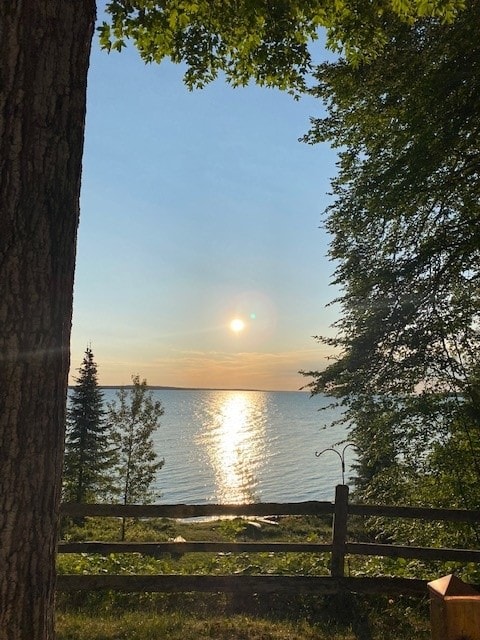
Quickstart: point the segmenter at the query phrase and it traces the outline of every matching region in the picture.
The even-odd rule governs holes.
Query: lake
[[[329,400],[323,396],[311,396],[303,392],[283,392],[162,389],[152,391],[154,398],[160,400],[165,410],[160,427],[155,434],[155,445],[158,455],[166,460],[158,475],[159,503],[202,504],[206,503],[291,502],[310,500],[333,500],[335,485],[342,483],[341,462],[339,455],[329,451],[316,458],[315,452],[331,447],[345,438],[346,427],[332,424],[339,416],[339,409],[328,408]],[[349,447],[346,451],[346,481],[350,476],[350,468],[354,455]],[[115,389],[104,389],[104,398],[108,402],[115,398]],[[341,454],[344,445],[336,447]]]

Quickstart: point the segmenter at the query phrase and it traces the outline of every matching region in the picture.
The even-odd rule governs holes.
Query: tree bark
[[[55,554],[62,468],[74,267],[85,115],[87,70],[95,16],[95,0],[3,0],[0,4],[0,640],[51,640],[54,635]]]

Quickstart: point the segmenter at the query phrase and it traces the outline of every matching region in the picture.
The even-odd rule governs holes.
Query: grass
[[[276,594],[243,598],[222,594],[195,593],[189,594],[129,594],[114,592],[80,592],[58,595],[58,640],[192,640],[217,639],[224,640],[328,640],[426,640],[430,638],[428,607],[426,600],[401,598],[340,596],[333,597],[291,596]],[[167,554],[160,558],[145,557],[138,554],[113,554],[107,557],[83,554],[63,554],[59,560],[59,571],[67,573],[203,573],[207,574],[239,572],[328,575],[328,556],[309,554],[189,554],[178,556]],[[244,540],[248,534],[244,520],[236,519],[200,522],[185,522],[161,519],[128,523],[127,539],[139,541],[164,541],[181,536],[187,540],[220,541]],[[261,540],[294,541],[330,541],[331,523],[325,518],[291,516],[282,518],[275,524],[263,524],[259,535]],[[71,540],[119,540],[119,520],[87,518],[83,527],[67,527],[65,538]],[[382,565],[369,566],[357,569],[364,575],[385,573]],[[405,576],[408,570],[402,565],[400,573]],[[390,565],[388,573],[393,574],[396,568]]]
[[[60,554],[58,566],[60,573],[170,574],[193,574],[276,573],[294,575],[328,575],[328,554],[290,553],[272,553],[264,552],[255,554],[241,553],[201,553],[165,554],[157,558],[135,554],[111,554],[106,557],[94,554]],[[186,522],[164,519],[130,522],[127,529],[127,539],[138,541],[167,541],[181,537],[189,541],[222,541],[251,540],[243,518],[198,522]],[[272,524],[263,523],[261,533],[254,532],[255,538],[264,541],[316,542],[330,539],[331,531],[329,524],[320,518],[306,518],[290,516]],[[116,541],[119,535],[119,525],[116,519],[87,518],[84,527],[70,527],[65,538],[73,541],[92,540]]]
[[[190,541],[231,541],[245,537],[247,519],[237,518],[198,520],[174,520],[167,517],[147,520],[139,520],[127,519],[126,540],[141,542],[154,541],[165,541],[181,536]],[[329,542],[331,537],[331,518],[312,516],[284,516],[277,518],[261,520],[261,540]],[[64,539],[75,541],[97,540],[110,541],[120,540],[120,518],[87,518],[81,527],[64,522]]]
[[[144,614],[138,612],[124,614],[119,618],[108,617],[100,620],[79,614],[59,617],[57,625],[57,640],[152,640],[168,638],[170,640],[203,640],[215,638],[217,640],[290,640],[294,638],[301,640],[317,640],[333,636],[320,634],[318,628],[305,622],[296,624],[288,622],[278,623],[238,615],[230,617],[211,617],[207,619],[201,619],[173,614]],[[347,632],[346,634],[336,635],[336,640],[355,640],[355,636]]]
[[[428,640],[430,636],[427,608],[425,601],[402,601],[390,602],[380,598],[372,599],[352,599],[340,605],[332,598],[316,605],[315,609],[308,611],[309,603],[292,604],[281,612],[274,609],[267,612],[232,613],[230,606],[221,615],[217,605],[212,613],[189,608],[158,611],[140,610],[130,611],[121,609],[104,613],[98,610],[83,611],[79,609],[59,612],[57,626],[58,640],[158,640],[166,638],[170,640],[204,640],[214,638],[218,640],[314,640],[422,640]]]

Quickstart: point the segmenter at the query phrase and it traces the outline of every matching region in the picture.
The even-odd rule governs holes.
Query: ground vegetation
[[[413,637],[430,638],[427,598],[355,596],[340,598],[332,596],[295,596],[283,594],[251,595],[192,593],[125,594],[112,592],[75,593],[59,594],[57,611],[60,638],[71,640],[102,640],[124,636],[132,640],[149,640],[163,633],[170,638],[222,638],[250,640],[281,638],[348,640],[409,640]],[[232,574],[329,575],[329,554],[284,553],[198,554],[166,554],[162,558],[143,557],[137,554],[113,554],[107,557],[84,554],[59,555],[59,569],[61,573],[101,573]],[[181,537],[186,540],[219,541],[246,541],[252,534],[245,519],[235,519],[193,522],[159,519],[138,522],[128,529],[127,538],[133,541],[166,541]],[[262,523],[261,529],[254,534],[257,541],[309,541],[328,542],[331,536],[331,519],[327,517],[308,517],[286,516]],[[385,560],[371,558],[349,565],[349,574],[374,576],[384,573],[402,576],[432,575],[433,568],[399,560]],[[119,540],[119,527],[117,519],[87,518],[83,527],[72,527],[68,534],[69,540],[102,539]],[[365,532],[357,523],[352,530],[352,538],[365,537]]]

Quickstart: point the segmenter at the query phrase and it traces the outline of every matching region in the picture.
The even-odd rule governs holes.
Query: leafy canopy
[[[313,121],[305,140],[311,143],[329,141],[339,149],[339,173],[333,184],[333,203],[327,212],[326,226],[333,236],[330,253],[336,263],[335,282],[341,289],[340,302],[343,313],[336,325],[337,335],[324,341],[336,349],[337,358],[325,371],[313,372],[312,391],[334,393],[348,407],[347,416],[355,425],[351,434],[360,449],[358,485],[367,499],[409,500],[412,495],[427,504],[437,501],[478,508],[480,471],[478,374],[480,361],[480,155],[479,151],[480,83],[479,4],[473,3],[449,26],[430,18],[410,25],[391,20],[385,23],[386,42],[381,56],[352,66],[344,60],[320,66],[315,73],[318,83],[312,92],[327,103],[327,117]],[[443,484],[432,491],[432,477]]]
[[[160,417],[165,413],[161,401],[155,401],[152,394],[148,389],[146,380],[141,381],[138,375],[132,377],[133,386],[128,390],[124,388],[119,389],[116,395],[116,400],[108,404],[107,420],[117,452],[117,462],[115,470],[116,490],[115,495],[124,505],[136,502],[146,503],[152,500],[156,495],[153,485],[156,479],[157,473],[163,466],[164,460],[159,459],[154,446],[153,435],[160,425]]]
[[[342,288],[343,317],[337,325],[339,333],[331,343],[344,353],[320,380],[332,391],[353,390],[409,392],[425,382],[445,390],[466,380],[466,373],[478,360],[479,289],[480,255],[477,229],[480,218],[478,119],[480,112],[480,47],[477,36],[480,25],[479,13],[472,9],[449,27],[428,20],[411,27],[394,24],[389,26],[390,41],[381,57],[354,68],[343,61],[320,66],[315,74],[320,82],[313,92],[327,103],[329,117],[313,121],[310,133],[304,138],[311,143],[330,141],[340,149],[339,175],[333,182],[334,201],[327,213],[326,226],[333,236],[330,255],[338,264],[334,281]]]
[[[164,58],[186,63],[185,81],[188,87],[201,87],[213,80],[221,71],[233,86],[245,85],[252,77],[258,84],[282,89],[299,90],[304,89],[305,75],[311,70],[312,62],[309,44],[318,38],[319,27],[327,28],[327,43],[333,50],[345,50],[348,59],[355,63],[365,57],[372,57],[379,53],[387,41],[384,22],[393,17],[408,25],[423,16],[434,16],[445,22],[450,22],[465,5],[464,0],[378,0],[374,2],[352,2],[348,0],[197,0],[112,0],[107,2],[106,11],[109,19],[99,27],[101,46],[108,50],[121,50],[129,40],[134,42],[143,60],[160,63]]]

